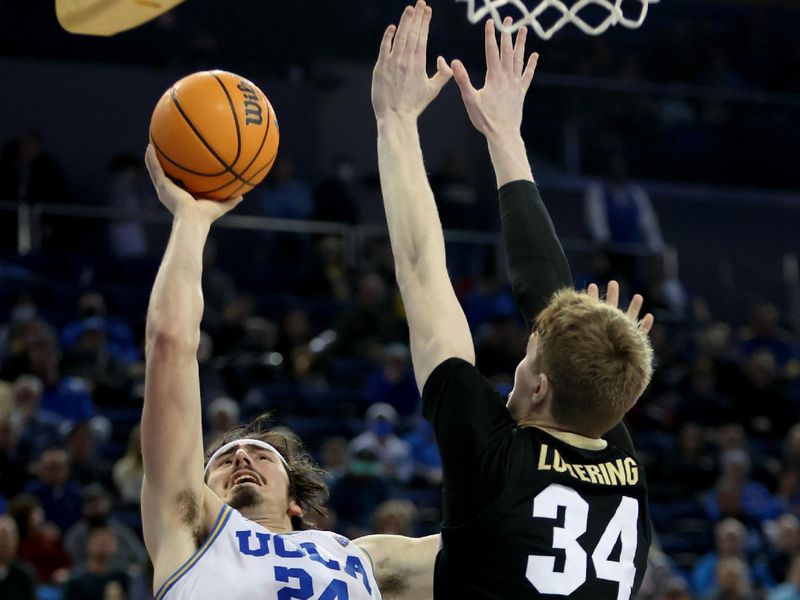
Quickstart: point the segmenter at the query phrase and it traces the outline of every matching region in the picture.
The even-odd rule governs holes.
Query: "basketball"
[[[176,82],[159,100],[153,112],[150,125],[150,138],[165,173],[196,198],[223,200],[247,193],[265,177],[274,163],[279,145],[279,130],[276,115],[267,97],[255,84],[240,76],[226,71],[215,70],[194,73]]]

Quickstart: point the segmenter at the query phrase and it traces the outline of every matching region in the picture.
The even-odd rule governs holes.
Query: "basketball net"
[[[530,26],[543,40],[548,40],[567,23],[572,23],[587,35],[600,35],[610,27],[619,24],[632,30],[641,26],[647,15],[649,4],[659,3],[659,0],[629,0],[629,2],[638,2],[640,6],[637,18],[627,18],[621,9],[624,0],[579,0],[569,8],[563,0],[527,0],[530,7],[522,0],[456,0],[468,3],[468,18],[471,23],[479,23],[488,16],[493,19],[497,28],[505,32],[513,32],[524,26]],[[581,18],[580,11],[589,6],[598,6],[607,11],[607,15],[599,24],[593,25]],[[545,29],[538,19],[549,9],[555,9],[562,15]],[[502,22],[501,8],[517,9],[519,14],[507,28]]]

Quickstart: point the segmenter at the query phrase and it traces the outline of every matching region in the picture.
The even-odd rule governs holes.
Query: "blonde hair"
[[[620,310],[583,292],[567,289],[556,293],[546,307],[539,313],[534,327],[538,335],[538,348],[534,369],[547,375],[553,392],[551,413],[555,422],[568,428],[573,432],[592,437],[598,437],[612,428],[635,403],[644,391],[652,375],[653,352],[647,335],[636,322]]]

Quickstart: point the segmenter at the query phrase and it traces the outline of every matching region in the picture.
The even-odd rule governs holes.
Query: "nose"
[[[251,459],[249,455],[245,449],[240,447],[236,451],[234,455],[234,463],[237,468],[244,465],[251,465],[252,463]]]

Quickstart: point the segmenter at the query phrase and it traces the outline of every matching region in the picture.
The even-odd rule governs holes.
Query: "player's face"
[[[514,379],[514,385],[508,399],[507,406],[513,418],[519,422],[531,409],[531,399],[538,386],[538,379],[533,372],[538,348],[538,335],[535,331],[529,338],[525,356],[516,368]]]
[[[266,504],[271,504],[282,512],[289,509],[290,501],[288,497],[289,481],[288,474],[283,463],[275,453],[267,449],[256,446],[243,444],[232,448],[227,452],[215,458],[210,468],[207,484],[223,501],[238,510],[261,507]]]

